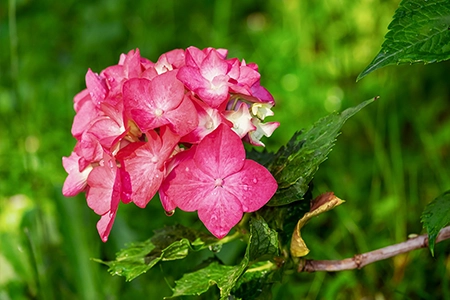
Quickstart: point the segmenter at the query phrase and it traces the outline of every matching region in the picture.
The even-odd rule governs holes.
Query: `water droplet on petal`
[[[176,210],[173,210],[169,211],[165,211],[166,216],[170,216],[169,217],[174,215],[175,211]]]
[[[256,184],[258,181],[257,177],[256,179],[255,177],[252,181],[254,181],[252,182]]]
[[[187,172],[191,171],[190,170],[189,167],[186,167],[185,170]]]
[[[102,166],[104,166],[104,160],[103,159],[99,161],[99,165]]]
[[[152,164],[153,163],[157,163],[158,161],[158,157],[157,156],[153,156],[151,159]]]

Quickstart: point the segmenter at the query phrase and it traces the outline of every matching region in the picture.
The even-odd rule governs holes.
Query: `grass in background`
[[[265,141],[269,150],[275,150],[289,139],[295,131],[308,126],[330,112],[347,108],[377,95],[382,97],[354,117],[346,124],[334,150],[318,172],[315,182],[315,194],[332,190],[340,197],[347,200],[346,204],[310,222],[302,233],[311,250],[310,259],[340,259],[405,240],[409,233],[421,233],[419,217],[426,204],[450,186],[450,136],[448,63],[383,68],[355,84],[355,78],[378,51],[398,1],[262,1],[148,1],[132,3],[121,0],[92,2],[71,0],[63,2],[11,0],[0,4],[0,239],[0,299],[30,299],[160,298],[171,294],[169,285],[190,267],[187,263],[166,263],[130,283],[108,274],[105,267],[93,262],[89,258],[111,259],[125,243],[147,239],[154,229],[177,222],[200,227],[195,215],[177,211],[174,217],[167,218],[156,199],[145,210],[122,204],[108,244],[102,244],[94,228],[98,218],[87,206],[83,195],[69,199],[60,195],[65,173],[61,165],[61,156],[68,156],[75,143],[70,133],[74,112],[72,106],[73,96],[84,87],[84,76],[88,67],[97,72],[117,62],[120,54],[139,47],[142,55],[154,61],[165,51],[191,46],[228,48],[230,56],[259,64],[263,83],[278,101],[274,118],[282,123],[272,138]],[[432,258],[427,250],[420,250],[368,266],[362,270],[337,273],[291,274],[274,287],[274,299],[370,298],[401,299],[405,297],[429,299],[449,297],[450,255],[448,241],[436,246],[436,257]],[[218,253],[231,261],[239,258],[240,245]]]

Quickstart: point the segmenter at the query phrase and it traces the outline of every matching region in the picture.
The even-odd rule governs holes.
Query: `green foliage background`
[[[129,299],[144,298],[157,299],[171,295],[170,286],[194,263],[212,256],[212,252],[193,254],[188,263],[168,262],[131,282],[126,282],[120,277],[111,277],[104,266],[90,260],[95,257],[110,261],[125,243],[146,240],[156,228],[177,223],[202,229],[196,215],[177,211],[173,217],[167,218],[157,200],[143,210],[129,205],[121,205],[109,242],[103,245],[94,228],[98,218],[87,206],[83,195],[68,200],[61,195],[61,187],[66,175],[61,165],[61,156],[68,156],[76,141],[69,135],[73,116],[72,99],[84,86],[84,76],[88,67],[97,72],[117,62],[120,54],[139,47],[142,55],[154,61],[165,51],[191,46],[228,48],[230,56],[259,64],[263,83],[277,100],[274,118],[282,123],[272,138],[264,141],[272,152],[285,144],[296,130],[306,127],[332,111],[344,109],[378,95],[382,97],[348,121],[333,151],[316,175],[314,195],[331,190],[347,202],[333,211],[311,221],[301,232],[311,251],[307,258],[322,259],[339,259],[405,240],[410,233],[421,233],[420,215],[425,205],[450,187],[450,85],[448,81],[449,62],[427,65],[406,65],[379,69],[356,84],[355,79],[379,51],[388,27],[399,1],[340,1],[251,0],[233,1],[179,0],[130,2],[125,0],[91,1],[9,0],[0,4],[0,299]],[[424,249],[368,266],[361,270],[336,273],[291,274],[273,288],[273,299],[357,299],[450,298],[450,245],[448,241],[436,245],[434,258]],[[246,245],[237,241],[215,253],[226,263],[234,263],[242,258]],[[203,295],[205,299],[216,297],[213,290]]]

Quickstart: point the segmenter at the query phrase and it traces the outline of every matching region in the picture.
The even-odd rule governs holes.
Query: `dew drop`
[[[213,244],[215,245],[210,245],[209,248],[210,251],[216,253],[220,252],[222,248],[222,244]]]
[[[252,181],[254,181],[252,182],[256,184],[258,181],[257,177],[256,179],[255,177]]]
[[[103,159],[99,161],[99,165],[102,166],[104,166],[104,160]]]
[[[157,163],[158,161],[158,157],[157,156],[153,156],[151,159],[152,164],[153,163]]]
[[[189,167],[186,167],[185,170],[187,172],[191,171],[190,170]]]
[[[175,211],[176,210],[173,210],[169,211],[165,211],[166,216],[170,216],[169,217],[174,215]]]

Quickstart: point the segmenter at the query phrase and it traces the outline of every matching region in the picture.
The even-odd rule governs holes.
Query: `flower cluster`
[[[134,204],[143,209],[158,191],[163,208],[170,214],[177,207],[186,211],[197,211],[200,219],[211,233],[222,239],[240,220],[244,212],[256,211],[268,202],[277,189],[277,183],[267,169],[253,161],[246,159],[242,140],[262,147],[261,136],[269,136],[280,124],[276,122],[263,123],[266,116],[272,116],[273,97],[260,83],[260,75],[256,64],[248,64],[235,58],[227,59],[227,50],[209,48],[201,50],[194,47],[183,50],[175,50],[165,53],[154,63],[140,56],[139,49],[120,56],[119,64],[107,68],[98,74],[88,70],[86,77],[86,88],[74,97],[75,116],[71,132],[77,141],[74,150],[69,157],[63,157],[63,165],[68,175],[63,187],[63,194],[71,197],[85,190],[88,206],[101,217],[96,226],[102,240],[107,241],[120,202]]]

